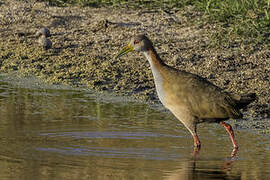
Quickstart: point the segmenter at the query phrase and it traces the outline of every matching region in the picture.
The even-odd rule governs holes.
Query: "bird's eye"
[[[134,40],[134,44],[138,44],[140,42],[138,40]]]

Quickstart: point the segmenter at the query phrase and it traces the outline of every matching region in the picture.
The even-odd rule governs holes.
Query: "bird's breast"
[[[154,79],[154,81],[157,93],[158,96],[163,105],[166,107],[166,94],[164,88],[164,79],[160,71],[161,66],[158,62],[156,58],[154,58],[152,53],[146,52],[144,52],[144,54],[148,61],[149,61],[152,72]]]

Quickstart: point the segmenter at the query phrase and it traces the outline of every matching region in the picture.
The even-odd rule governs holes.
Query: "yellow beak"
[[[129,44],[121,50],[115,58],[116,59],[123,55],[127,54],[129,52],[134,50],[134,48]]]

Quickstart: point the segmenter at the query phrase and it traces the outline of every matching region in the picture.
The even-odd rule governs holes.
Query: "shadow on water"
[[[169,180],[182,180],[205,179],[227,179],[236,180],[241,179],[241,174],[230,174],[230,170],[232,165],[233,159],[230,159],[224,160],[224,164],[222,165],[217,166],[217,164],[210,165],[210,166],[206,168],[201,165],[202,163],[206,164],[208,162],[202,161],[198,161],[198,163],[196,159],[183,159],[179,166],[176,167],[179,168],[175,170],[167,173],[167,175],[165,172],[164,179]]]
[[[203,145],[199,154],[193,156],[192,138],[185,128],[171,114],[159,112],[148,107],[148,105],[124,101],[117,101],[113,102],[99,99],[93,94],[83,91],[67,89],[27,89],[13,86],[3,80],[0,84],[0,169],[0,179],[20,179],[24,180],[41,179],[49,180],[68,179],[181,179],[267,179],[270,175],[270,149],[269,136],[246,130],[238,130],[236,136],[241,147],[236,156],[230,158],[231,150],[231,143],[224,129],[218,125],[206,124],[200,127],[199,131]]]

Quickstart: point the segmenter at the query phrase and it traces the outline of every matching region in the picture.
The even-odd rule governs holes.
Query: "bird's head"
[[[123,48],[118,54],[115,58],[118,58],[123,55],[127,54],[127,53],[136,50],[134,51],[139,51],[143,52],[149,50],[151,47],[152,49],[152,43],[148,38],[146,35],[142,34],[143,35],[138,35],[132,38],[131,40],[128,44],[128,45]]]

